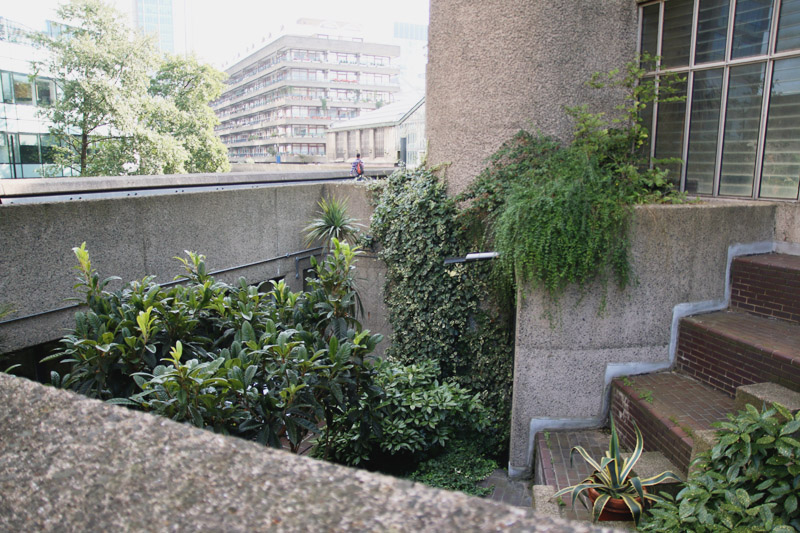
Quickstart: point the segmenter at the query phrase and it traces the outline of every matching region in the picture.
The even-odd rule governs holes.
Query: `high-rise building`
[[[400,52],[397,46],[364,42],[358,37],[337,38],[319,32],[313,36],[283,35],[228,68],[228,87],[213,106],[221,122],[216,130],[229,150],[231,162],[326,161],[326,130],[332,121],[356,117],[363,111],[375,109],[392,102],[399,89],[397,78],[399,71],[393,64]]]
[[[187,7],[185,0],[132,0],[131,10],[129,14],[134,27],[139,28],[144,34],[153,36],[156,45],[162,53],[186,53],[186,45],[187,31],[185,24]]]

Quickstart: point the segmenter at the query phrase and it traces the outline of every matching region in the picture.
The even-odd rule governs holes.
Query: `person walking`
[[[358,178],[363,176],[364,172],[364,164],[362,159],[360,153],[357,153],[356,159],[352,164],[350,175]]]

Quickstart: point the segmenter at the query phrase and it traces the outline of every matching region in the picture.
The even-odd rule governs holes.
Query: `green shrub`
[[[475,439],[454,441],[439,455],[420,463],[416,470],[410,474],[409,479],[434,487],[462,492],[477,496],[486,496],[492,493],[494,487],[481,487],[476,484],[486,479],[499,465],[493,460],[485,457],[486,450],[481,449]]]
[[[751,405],[737,415],[729,415],[727,422],[718,423],[718,444],[698,458],[697,469],[674,500],[668,499],[654,506],[642,531],[691,531],[700,533],[737,531],[748,532],[789,532],[800,531],[800,510],[797,505],[800,492],[800,442],[797,437],[800,430],[800,413],[793,415],[777,403],[760,411]]]
[[[351,465],[366,464],[375,468],[395,470],[389,462],[402,465],[400,469],[407,468],[434,451],[440,450],[459,435],[478,433],[488,425],[488,419],[478,396],[455,384],[438,382],[439,369],[433,361],[424,361],[418,364],[405,365],[390,360],[377,362],[375,384],[382,391],[376,404],[374,395],[367,391],[362,394],[360,402],[333,421],[338,433],[332,438],[332,459]],[[398,463],[398,457],[407,461]]]

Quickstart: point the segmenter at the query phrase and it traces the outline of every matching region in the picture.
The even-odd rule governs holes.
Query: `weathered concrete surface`
[[[223,531],[227,532],[280,531],[478,532],[490,531],[586,532],[607,530],[537,515],[533,512],[401,480],[313,460],[179,424],[166,419],[106,404],[0,373],[0,531],[86,532],[169,531]]]
[[[118,276],[127,281],[154,274],[158,283],[168,282],[183,271],[175,256],[185,257],[184,249],[205,254],[208,270],[220,270],[305,250],[302,230],[315,216],[320,198],[333,195],[349,199],[349,213],[368,228],[371,211],[366,189],[351,180],[345,183],[318,183],[125,198],[0,206],[0,304],[10,304],[16,310],[7,320],[62,308],[67,298],[77,296],[74,290],[76,261],[71,249],[85,241],[95,268],[101,277]],[[59,338],[73,323],[74,308],[0,325],[1,352],[14,350]],[[374,332],[389,334],[382,294],[383,266],[378,260],[365,258],[358,265],[358,277],[365,280],[361,295],[368,317],[364,325]],[[217,277],[231,283],[242,276],[254,283],[283,276],[294,290],[302,289],[302,270],[310,265],[309,257],[299,260],[300,276],[296,278],[295,259],[290,257],[234,271]],[[113,290],[121,286],[119,281],[108,286]]]
[[[563,107],[591,103],[599,111],[612,112],[620,93],[593,90],[583,84],[595,72],[604,72],[621,67],[635,56],[637,41],[637,6],[632,0],[574,0],[568,3],[552,0],[431,0],[427,81],[427,133],[429,141],[428,161],[432,164],[451,163],[446,172],[449,193],[462,191],[484,166],[484,160],[520,129],[535,131],[565,139],[571,134],[573,125],[564,112]]]
[[[777,204],[775,233],[777,240],[792,243],[800,243],[800,202],[781,202]]]
[[[516,471],[531,472],[530,423],[533,418],[584,419],[602,416],[606,365],[610,363],[668,363],[673,307],[680,303],[724,299],[728,245],[774,240],[775,204],[763,202],[727,201],[708,201],[698,205],[664,206],[643,206],[636,208],[631,231],[631,258],[636,282],[622,292],[609,280],[605,312],[598,314],[604,291],[598,282],[583,292],[573,286],[562,296],[557,314],[563,320],[553,328],[544,314],[549,305],[540,291],[528,291],[518,299],[510,464]]]
[[[793,413],[800,411],[800,393],[786,388],[775,383],[767,382],[740,386],[736,388],[735,403],[737,411],[742,411],[746,410],[746,405],[750,404],[760,411],[764,406],[769,407],[774,403],[779,403]]]

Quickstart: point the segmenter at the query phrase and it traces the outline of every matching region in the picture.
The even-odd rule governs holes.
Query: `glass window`
[[[33,96],[32,85],[27,75],[21,74],[13,74],[14,100],[16,104],[33,104]]]
[[[11,178],[12,176],[10,161],[9,143],[5,133],[0,132],[0,179],[5,178]]]
[[[694,0],[670,0],[664,4],[664,15],[662,45],[661,51],[662,63],[665,67],[685,66],[689,64],[691,37],[693,10]]]
[[[685,97],[680,101],[675,101],[659,103],[657,113],[657,124],[655,154],[655,159],[682,158],[682,153],[686,104],[685,100],[687,84],[681,81],[677,86],[675,96]],[[680,181],[681,162],[669,162],[659,165],[669,171],[669,179],[678,186]]]
[[[651,4],[643,8],[642,13],[642,29],[641,50],[643,54],[648,54],[654,57],[658,55],[658,33],[660,10],[660,4]]]
[[[778,52],[800,48],[800,0],[784,0],[781,4],[776,49]]]
[[[715,69],[695,72],[694,77],[690,122],[689,142],[686,169],[686,184],[685,188],[687,192],[699,194],[713,194],[713,180],[715,172],[721,103],[723,73],[723,69]]]
[[[40,79],[35,80],[37,105],[50,105],[54,98],[54,85],[52,80]]]
[[[773,0],[738,0],[736,4],[732,51],[732,58],[738,58],[767,54],[768,48]]]
[[[798,199],[798,182],[800,178],[800,57],[775,61],[774,66],[764,153],[760,196],[769,198]]]
[[[716,61],[725,60],[725,50],[727,39],[727,32],[729,12],[729,0],[700,0],[699,5],[698,24],[696,40],[695,63],[702,63]]]
[[[42,163],[47,164],[53,164],[55,161],[55,152],[54,147],[59,145],[58,140],[55,136],[51,135],[40,135],[41,143],[41,151]]]
[[[757,63],[730,68],[730,73],[723,145],[721,175],[719,195],[750,196],[752,192],[759,131],[765,70],[766,63]]]

